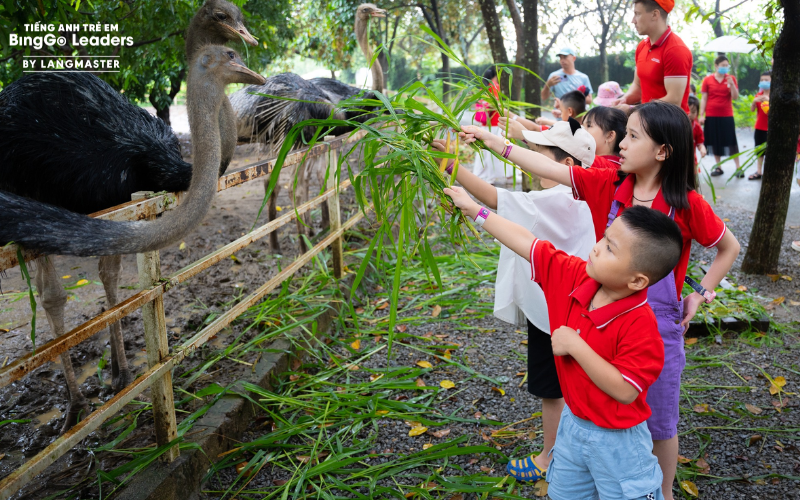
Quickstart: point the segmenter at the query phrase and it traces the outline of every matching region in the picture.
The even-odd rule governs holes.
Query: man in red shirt
[[[625,210],[607,229],[604,238],[597,243],[586,261],[557,250],[549,242],[538,239],[526,229],[482,208],[462,189],[454,187],[445,190],[460,210],[511,250],[531,261],[532,278],[540,284],[547,300],[552,342],[558,376],[566,404],[561,419],[547,478],[549,496],[555,500],[585,498],[663,499],[661,488],[663,476],[656,457],[652,453],[652,439],[645,421],[652,414],[646,400],[648,387],[657,380],[664,363],[663,344],[654,314],[647,303],[647,288],[669,274],[680,258],[682,241],[680,229],[674,221],[657,210],[636,206]]]
[[[680,106],[688,113],[689,82],[693,61],[691,52],[685,44],[671,29],[667,24],[667,16],[674,6],[674,0],[635,0],[633,23],[639,35],[649,37],[640,42],[636,50],[636,67],[633,81],[627,93],[614,103],[622,110],[628,112],[629,106],[638,102],[646,103],[652,100],[662,100]]]

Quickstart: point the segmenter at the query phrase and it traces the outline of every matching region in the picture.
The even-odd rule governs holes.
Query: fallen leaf
[[[682,455],[678,455],[678,462],[684,464],[689,463],[692,461]]]
[[[498,393],[503,396],[505,395],[505,391],[503,389],[495,387],[492,387],[491,390]]]
[[[401,333],[405,333],[406,332],[408,328],[407,325],[398,325],[396,328],[397,331]]]
[[[474,314],[476,311],[472,309],[467,308],[467,309],[464,310],[464,312],[470,314]]]
[[[520,341],[520,344],[524,345],[528,345],[528,340],[524,340]]]
[[[433,368],[432,364],[430,362],[426,361],[419,361],[415,364],[417,364],[417,366],[424,368]]]
[[[774,377],[773,382],[776,386],[780,387],[784,387],[786,385],[786,381],[784,377],[782,376],[776,376],[778,377]]]
[[[408,435],[413,437],[414,436],[418,436],[424,433],[428,430],[427,427],[422,426],[418,426],[416,427],[415,427],[410,430]]]
[[[455,383],[449,380],[443,380],[440,382],[440,386],[445,389],[450,389],[454,387],[455,387]]]
[[[781,279],[783,279],[787,281],[792,281],[792,277],[787,275],[781,275]]]
[[[730,219],[728,218],[723,218],[723,221],[726,222],[730,222]]]
[[[796,306],[800,305],[800,302],[792,300],[789,300],[790,305],[795,306]]]
[[[418,387],[425,387],[426,385],[424,381],[420,378],[418,378],[417,380],[416,378],[415,385]]]
[[[378,410],[377,409],[376,414],[380,415],[384,415],[389,413],[389,411],[387,410]]]
[[[685,345],[692,345],[697,343],[698,341],[698,339],[693,337],[689,337],[685,338]]]
[[[348,370],[352,371],[356,371],[361,369],[360,368],[357,364],[353,364],[348,367]]]
[[[413,428],[421,426],[421,423],[417,421],[415,421],[405,420],[404,423],[406,425]]]
[[[707,413],[711,411],[712,411],[708,404],[702,403],[704,404],[698,404],[693,407],[693,411],[697,413]]]
[[[355,311],[356,314],[362,314],[364,313],[364,309],[360,307],[358,308],[356,308]]]
[[[423,445],[423,450],[426,450],[432,447],[434,445],[431,443],[427,443]]]
[[[281,211],[283,210],[281,206],[276,206],[276,211],[280,212]]]
[[[737,290],[742,291],[747,291],[748,288],[747,287],[743,285],[739,285],[737,288]]]
[[[703,473],[708,474],[710,471],[710,467],[706,460],[702,459],[704,458],[699,458],[695,463],[695,464]]]
[[[437,305],[436,304],[433,308],[432,313],[432,317],[438,317],[440,314],[442,310],[441,306]]]
[[[80,279],[76,284],[76,286],[80,286],[85,285],[89,283],[89,281],[85,279]]]
[[[417,495],[417,493],[415,492],[409,492],[404,495],[405,498],[411,498]]]
[[[179,246],[179,250],[184,250],[186,247],[186,243],[182,241],[180,245]]]
[[[374,337],[374,341],[377,343],[378,343],[382,340],[382,336],[380,335],[378,335]]]
[[[236,470],[237,474],[241,475],[243,471],[246,467],[248,464],[248,462],[242,462],[236,465]],[[251,469],[246,475],[247,476],[251,476],[254,472],[255,471]]]
[[[775,282],[779,280],[780,278],[780,274],[767,274],[767,276],[772,280],[770,281]]]
[[[71,278],[71,275],[66,275],[61,277],[63,278],[61,279],[67,279]]]
[[[273,480],[272,483],[276,486],[282,486],[289,482],[287,481],[289,480],[282,479],[278,480]]]
[[[376,310],[382,310],[387,308],[389,304],[388,302],[384,302],[382,303],[376,307]]]
[[[428,434],[429,434],[437,438],[442,438],[448,435],[451,431],[448,427],[447,429],[443,429],[438,431],[430,431],[429,429]]]
[[[384,376],[383,372],[382,374],[374,374],[370,376],[370,382],[374,382],[378,380]]]
[[[449,335],[445,334],[437,334],[434,336],[440,339],[444,339],[449,337]]]
[[[480,470],[483,472],[488,474],[493,472],[493,469],[489,467],[485,466],[480,466]]]
[[[361,346],[361,344],[360,339],[358,339],[356,340],[350,344],[351,346],[354,350],[359,350]]]
[[[782,304],[785,300],[785,297],[783,296],[777,298],[772,301],[774,304],[778,305]]]
[[[749,439],[749,446],[751,446],[762,439],[762,436],[759,434],[753,434],[755,435],[751,435]]]
[[[696,497],[700,494],[697,487],[693,482],[688,480],[680,481],[681,488],[685,491],[690,495]]]
[[[780,387],[774,384],[771,384],[769,388],[769,393],[772,395],[774,395],[781,391]]]
[[[748,403],[748,404],[745,405],[746,409],[750,412],[757,415],[761,413],[762,413],[763,410],[761,408]]]
[[[546,479],[540,479],[534,484],[534,488],[533,492],[536,497],[543,497],[547,496],[548,492],[548,484]]]
[[[475,458],[469,460],[469,465],[473,465],[479,462],[479,459]]]
[[[518,376],[523,376],[527,373],[523,371],[519,371],[521,372],[517,372],[515,376],[520,377]]]
[[[294,382],[300,379],[300,376],[298,375],[290,375],[290,381]]]

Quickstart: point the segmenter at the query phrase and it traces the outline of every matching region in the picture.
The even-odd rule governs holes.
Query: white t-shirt
[[[497,214],[527,228],[539,238],[549,241],[558,249],[586,260],[596,241],[590,209],[585,202],[574,200],[570,187],[560,185],[541,191],[513,192],[497,187]],[[551,332],[545,296],[539,285],[531,280],[530,262],[506,247],[501,245],[495,288],[494,314],[501,320],[518,325],[517,307],[537,328],[547,333]]]

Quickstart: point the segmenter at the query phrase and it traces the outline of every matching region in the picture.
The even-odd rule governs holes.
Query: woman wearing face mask
[[[765,143],[767,139],[769,103],[771,79],[771,72],[767,71],[760,76],[759,91],[756,95],[751,106],[751,111],[756,111],[756,119],[754,136],[755,148]],[[763,154],[757,158],[757,172],[747,178],[750,180],[757,180],[762,178],[762,169],[764,158]]]
[[[719,56],[715,61],[715,73],[706,77],[702,82],[701,89],[702,96],[699,120],[704,127],[705,143],[708,153],[714,156],[718,165],[722,156],[733,156],[739,152],[733,115],[732,100],[739,98],[738,84],[735,77],[729,74],[730,68],[729,60],[724,56]],[[741,171],[738,157],[733,158],[736,168],[736,176],[741,178],[745,176]],[[723,170],[717,165],[711,172],[712,176],[723,175]]]

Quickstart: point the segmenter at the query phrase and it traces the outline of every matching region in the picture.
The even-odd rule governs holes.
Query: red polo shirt
[[[591,166],[593,168],[609,169],[618,170],[620,167],[620,157],[613,155],[605,155],[601,156],[596,156],[594,161]]]
[[[704,133],[703,129],[698,120],[693,120],[692,124],[693,144],[694,164],[697,165],[698,161],[696,149],[697,149],[698,145],[704,144]]]
[[[600,389],[590,378],[578,362],[570,356],[555,356],[555,363],[561,388],[566,404],[577,417],[588,420],[601,427],[612,429],[627,429],[645,421],[652,413],[646,402],[647,390],[660,374],[664,361],[664,349],[655,316],[647,303],[647,291],[644,290],[592,311],[588,311],[591,300],[601,285],[586,274],[586,261],[555,249],[550,242],[536,239],[531,248],[532,279],[540,284],[547,300],[551,329],[567,326],[579,332],[580,336],[598,355],[618,369],[624,379],[640,392],[638,397],[629,405],[620,403]]]
[[[732,100],[732,92],[727,83],[727,78],[723,78],[722,82],[717,81],[715,75],[711,74],[704,78],[701,85],[701,92],[707,96],[706,113],[706,117],[733,117]],[[734,83],[738,85],[735,76],[730,75]]]
[[[628,175],[618,188],[614,184],[619,178],[616,171],[605,169],[584,169],[580,167],[572,167],[571,175],[574,199],[586,201],[591,211],[597,240],[601,240],[606,228],[612,203],[615,199],[621,202],[623,206],[618,215],[633,204],[634,175]],[[688,267],[692,240],[708,248],[714,247],[723,237],[727,229],[724,223],[700,194],[695,191],[689,191],[687,196],[690,208],[676,210],[674,219],[680,228],[683,239],[682,253],[678,264],[674,270],[677,294],[679,300]],[[660,189],[650,207],[668,215],[670,209]]]
[[[764,101],[756,105],[756,111],[757,115],[755,125],[755,130],[768,131],[768,113],[764,111],[765,107],[768,111],[769,107],[769,101]],[[760,90],[755,96],[763,95],[763,91]]]
[[[690,76],[693,63],[692,53],[681,39],[668,27],[664,34],[653,44],[648,37],[640,42],[636,50],[636,73],[639,79],[642,94],[641,99],[643,103],[664,97],[667,93],[664,84],[664,78],[687,78],[686,87],[682,101],[681,106],[688,114],[689,110],[688,103]]]

